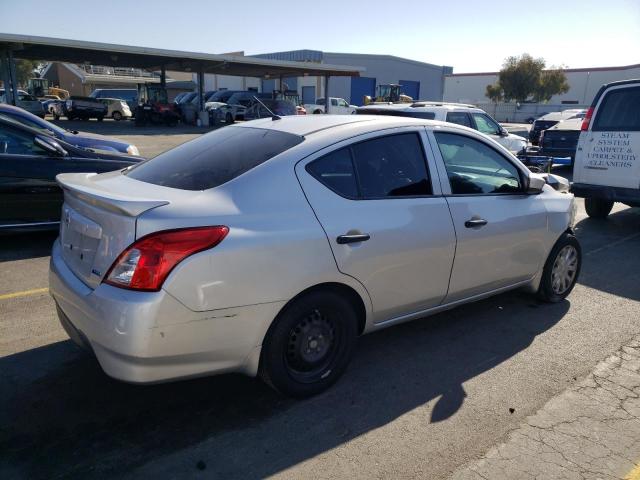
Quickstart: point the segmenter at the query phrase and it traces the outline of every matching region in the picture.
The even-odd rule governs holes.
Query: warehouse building
[[[364,95],[374,96],[376,85],[394,83],[402,85],[403,92],[415,99],[430,100],[442,100],[445,75],[452,73],[453,68],[448,66],[440,66],[389,55],[378,55],[324,52],[315,50],[296,50],[292,51],[259,54],[251,57],[266,59],[357,66],[365,69],[361,76],[349,78],[332,77],[329,82],[330,96],[341,97],[355,105],[362,105]],[[324,78],[312,76],[300,77],[264,78],[233,77],[221,75],[205,75],[205,90],[230,89],[254,89],[266,92],[285,89],[298,91],[303,103],[314,103],[316,98],[324,96]],[[243,52],[235,52],[236,55]]]

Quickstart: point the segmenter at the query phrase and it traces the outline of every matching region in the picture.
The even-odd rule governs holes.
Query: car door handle
[[[488,223],[487,220],[479,218],[474,218],[470,219],[465,222],[465,227],[468,228],[476,228],[484,226]]]
[[[338,236],[336,240],[338,244],[345,244],[361,242],[366,241],[370,239],[370,234],[347,234]]]

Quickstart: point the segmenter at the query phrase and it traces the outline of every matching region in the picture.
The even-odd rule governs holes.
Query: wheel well
[[[332,291],[337,293],[346,297],[353,306],[356,312],[358,321],[358,334],[360,334],[364,331],[366,320],[366,311],[364,302],[358,292],[351,287],[344,284],[330,282],[332,283],[322,283],[308,288],[299,293],[284,306],[282,310],[302,296],[311,292],[322,291]]]

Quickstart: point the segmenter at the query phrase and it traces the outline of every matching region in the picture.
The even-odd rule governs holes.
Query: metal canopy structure
[[[67,62],[81,64],[86,63],[97,65],[129,67],[161,71],[161,84],[165,83],[165,71],[170,70],[197,73],[200,102],[200,110],[204,107],[202,100],[205,73],[265,78],[279,78],[295,76],[324,76],[326,86],[330,76],[358,76],[366,69],[359,67],[303,62],[273,60],[235,55],[223,55],[181,51],[55,38],[26,35],[0,33],[0,72],[5,85],[11,86],[7,89],[7,101],[15,104],[16,87],[14,58],[34,60]]]

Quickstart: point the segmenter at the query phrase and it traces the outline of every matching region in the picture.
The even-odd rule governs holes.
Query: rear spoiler
[[[148,210],[161,206],[169,204],[169,201],[156,199],[128,197],[113,192],[96,183],[93,179],[97,174],[95,173],[64,173],[56,176],[56,181],[64,191],[65,195],[69,195],[99,208],[128,216],[135,217]]]

